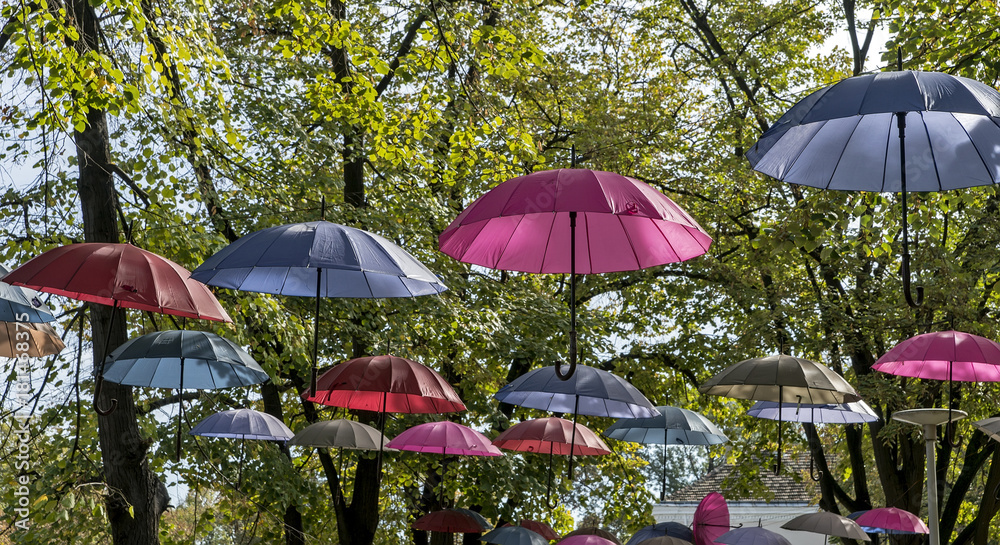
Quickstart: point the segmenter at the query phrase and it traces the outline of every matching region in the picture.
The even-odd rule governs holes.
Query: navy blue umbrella
[[[56,319],[51,312],[41,300],[38,291],[18,286],[13,286],[4,282],[0,282],[0,322],[30,322],[35,323],[52,321]],[[5,276],[11,271],[0,264],[0,279]]]
[[[615,374],[580,364],[572,376],[565,380],[559,377],[555,366],[536,369],[519,377],[499,390],[493,397],[500,402],[559,413],[572,413],[574,426],[570,449],[571,453],[575,442],[576,420],[578,415],[624,418],[651,417],[659,414],[650,401],[635,387]],[[569,475],[572,479],[572,453],[569,460]]]
[[[235,343],[212,333],[200,331],[169,330],[150,333],[127,341],[111,353],[105,366],[104,380],[125,385],[161,388],[175,388],[181,391],[185,388],[206,389],[217,389],[252,385],[266,381],[270,378],[254,359]],[[177,459],[180,455],[180,431],[184,400],[180,400],[178,418]]]
[[[673,537],[693,543],[694,539],[692,530],[687,526],[678,522],[670,521],[656,524],[644,527],[635,533],[628,541],[625,545],[636,545],[645,540],[663,536]]]
[[[193,272],[190,277],[209,285],[244,291],[317,298],[314,328],[314,349],[311,391],[315,391],[320,297],[362,298],[395,298],[438,294],[447,289],[440,279],[402,248],[382,237],[369,232],[325,221],[314,221],[273,227],[254,232],[239,239],[210,257]]]
[[[942,73],[911,71],[893,71],[852,77],[814,92],[797,103],[772,125],[745,155],[754,169],[782,181],[820,188],[855,191],[902,192],[903,241],[902,274],[906,300],[913,307],[921,304],[922,290],[918,287],[916,303],[911,297],[910,285],[906,201],[906,191],[941,191],[1000,183],[1000,93],[995,89],[977,81]],[[911,161],[907,164],[907,146]],[[905,132],[909,121],[911,132]]]

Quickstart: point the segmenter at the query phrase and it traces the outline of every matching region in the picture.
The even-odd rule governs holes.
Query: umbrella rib
[[[973,148],[976,152],[986,171],[990,177],[993,184],[1000,183],[999,179],[995,178],[992,170],[981,152],[975,142],[965,125],[958,120],[953,113],[949,112],[955,120],[955,121],[973,144]]]
[[[886,188],[886,180],[888,169],[888,163],[890,158],[889,147],[891,139],[892,125],[893,119],[897,118],[894,113],[887,118],[890,126],[886,133],[885,153],[883,155],[883,170],[882,183],[879,192],[885,192]]]
[[[925,134],[928,141],[928,147],[931,157],[931,162],[934,166],[934,173],[937,180],[938,187],[937,191],[942,191],[944,190],[936,160],[929,130],[925,119],[924,118],[923,112],[916,112],[920,115]]]
[[[837,171],[842,163],[843,158],[846,151],[851,140],[854,136],[864,116],[859,116],[859,120],[855,123],[853,128],[838,156],[835,164],[836,166],[831,173],[824,188],[825,189],[829,189],[833,179],[836,175]]]

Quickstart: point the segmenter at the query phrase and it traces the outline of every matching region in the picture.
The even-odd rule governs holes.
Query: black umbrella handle
[[[576,245],[576,235],[575,237],[577,213],[576,211],[569,211],[570,227],[570,258],[571,264],[570,281],[571,279],[570,298],[571,325],[569,337],[569,368],[566,373],[562,373],[560,361],[555,363],[555,372],[558,378],[564,381],[570,379],[576,370],[577,360],[577,342],[576,319],[576,276],[575,267]]]
[[[93,403],[95,412],[101,416],[107,416],[113,413],[118,407],[118,399],[110,399],[110,407],[105,409],[101,408],[99,402],[103,389],[105,363],[108,356],[108,346],[110,342],[112,329],[114,325],[118,307],[118,303],[116,299],[112,307],[112,312],[105,338],[103,350],[104,353],[100,365],[100,369],[96,379],[94,399]]]
[[[905,152],[905,144],[906,112],[896,112],[898,135],[900,142],[900,170],[902,214],[903,255],[902,256],[901,273],[903,284],[904,297],[908,305],[913,308],[920,307],[923,303],[924,294],[923,287],[917,287],[917,297],[914,301],[911,290],[910,257],[908,246],[908,223]]]

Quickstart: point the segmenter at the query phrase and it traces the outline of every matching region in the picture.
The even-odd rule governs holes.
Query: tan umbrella
[[[15,358],[19,357],[23,354],[33,358],[57,354],[66,347],[52,326],[41,323],[19,322],[0,322],[0,357]],[[18,346],[25,342],[27,346]]]
[[[821,364],[808,360],[781,354],[773,356],[744,360],[724,370],[699,387],[700,393],[740,399],[779,402],[778,411],[780,415],[782,403],[811,404],[836,404],[860,401],[860,397],[855,390],[843,377]],[[779,437],[777,471],[781,471],[781,420],[779,420]]]
[[[671,536],[660,536],[653,538],[647,539],[638,543],[637,545],[693,545],[691,542]]]
[[[857,540],[870,541],[870,538],[861,526],[853,520],[828,511],[820,511],[820,512],[801,515],[783,524],[781,528],[790,530],[803,531]]]

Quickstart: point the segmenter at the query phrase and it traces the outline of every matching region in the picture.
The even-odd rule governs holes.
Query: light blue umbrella
[[[55,317],[40,298],[40,294],[34,290],[18,286],[13,286],[4,282],[0,282],[0,322],[28,322],[37,323],[54,321]],[[11,271],[0,264],[0,279],[5,276]]]
[[[254,359],[235,343],[212,333],[200,331],[169,330],[150,333],[127,341],[111,353],[105,366],[104,380],[125,385],[161,388],[175,388],[182,392],[184,388],[207,389],[219,389],[251,385],[266,382],[270,378]],[[179,460],[181,439],[180,430],[184,405],[180,399],[178,417],[177,456]]]
[[[782,404],[779,410],[778,402],[764,401],[757,401],[747,413],[748,415],[771,420],[778,420],[791,422],[854,424],[878,421],[878,416],[868,404],[862,401],[839,404]]]
[[[384,238],[369,232],[325,221],[314,221],[273,227],[254,232],[239,239],[210,257],[193,272],[190,277],[209,285],[244,291],[316,298],[313,365],[311,391],[315,391],[320,297],[362,298],[396,298],[438,294],[447,289],[437,276],[403,249]]]
[[[282,422],[272,415],[254,410],[244,408],[224,411],[208,416],[191,429],[190,435],[220,438],[260,440],[273,441],[289,441],[294,435],[291,430]]]

